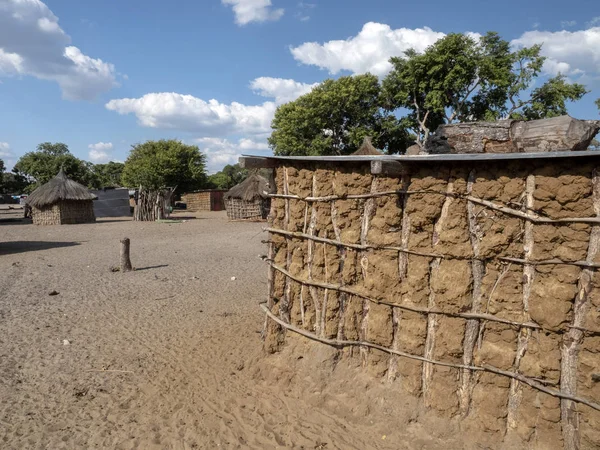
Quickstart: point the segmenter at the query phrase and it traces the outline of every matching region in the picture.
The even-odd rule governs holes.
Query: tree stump
[[[128,272],[132,270],[132,266],[130,258],[130,238],[125,238],[120,241],[121,245],[120,256],[120,272]]]

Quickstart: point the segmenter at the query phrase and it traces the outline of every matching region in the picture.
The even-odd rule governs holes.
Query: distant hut
[[[228,218],[231,220],[261,220],[267,218],[270,208],[270,199],[268,196],[272,188],[268,180],[255,173],[239,184],[230,189],[224,196]]]
[[[67,224],[74,224],[95,222],[95,217],[93,207],[93,201],[96,197],[88,191],[86,187],[72,180],[69,180],[61,168],[59,173],[47,183],[37,188],[27,199],[27,203],[32,209],[33,224],[44,225]]]
[[[353,155],[364,155],[379,156],[383,155],[383,153],[375,148],[372,144],[371,139],[370,137],[365,137],[362,144],[358,150],[353,153]]]

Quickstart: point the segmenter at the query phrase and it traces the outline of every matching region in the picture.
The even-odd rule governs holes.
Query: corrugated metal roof
[[[370,155],[324,156],[264,156],[242,155],[241,159],[251,159],[255,161],[267,160],[297,161],[302,162],[312,161],[343,162],[368,162],[376,160],[394,161],[410,163],[444,162],[457,161],[474,161],[526,160],[562,159],[577,158],[596,158],[600,157],[600,151],[588,150],[586,151],[570,151],[548,152],[524,153],[489,153],[467,154],[452,154],[406,155],[384,155],[380,156]]]

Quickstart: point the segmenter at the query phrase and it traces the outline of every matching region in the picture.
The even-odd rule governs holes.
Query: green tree
[[[595,103],[599,110],[600,110],[600,99],[599,97],[596,101],[595,99]]]
[[[100,183],[101,187],[121,187],[121,178],[124,167],[124,163],[116,162],[111,161],[105,164],[95,164],[93,167],[93,173],[97,176]]]
[[[248,175],[248,170],[240,167],[238,163],[233,165],[226,165],[221,171],[209,176],[208,180],[211,188],[218,189],[229,189],[245,180]]]
[[[549,79],[538,88],[531,90],[531,86],[540,74],[545,58],[540,56],[541,46],[537,45],[512,51],[508,42],[500,38],[497,33],[489,32],[478,40],[464,34],[451,34],[439,40],[420,54],[412,50],[406,51],[404,57],[391,57],[393,69],[382,82],[382,103],[389,112],[402,108],[409,110],[407,122],[417,136],[417,142],[421,145],[440,124],[447,123],[508,118],[534,119],[566,114],[565,102],[578,100],[587,92],[582,84],[568,83],[562,75]]]
[[[370,74],[342,77],[336,80],[328,79],[308,93],[292,102],[279,106],[271,125],[273,130],[269,140],[270,145],[276,155],[340,155],[352,153],[360,146],[365,136],[370,136],[375,146],[390,153],[396,153],[405,149],[409,140],[405,127],[396,117],[383,111],[380,104],[380,94],[381,88],[377,77]]]
[[[30,184],[28,180],[23,176],[19,174],[14,170],[11,172],[7,172],[3,173],[2,178],[2,193],[9,194],[21,194],[30,191],[27,189]]]
[[[30,185],[25,190],[30,191],[47,182],[57,174],[62,167],[68,177],[90,188],[95,188],[99,187],[98,182],[91,169],[91,164],[77,158],[71,154],[66,144],[62,143],[52,143],[46,142],[38,145],[35,151],[27,153],[20,158],[15,165],[13,171],[17,177],[25,178]]]
[[[159,140],[133,145],[122,172],[121,181],[124,186],[131,187],[141,186],[147,189],[158,189],[166,187],[177,187],[182,192],[197,190],[205,186],[207,179],[205,169],[206,156],[199,151],[197,146],[187,145],[177,140]]]

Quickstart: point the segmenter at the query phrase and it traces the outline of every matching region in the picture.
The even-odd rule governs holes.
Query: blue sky
[[[150,139],[177,138],[200,147],[207,155],[211,173],[236,160],[240,153],[269,154],[266,143],[270,122],[277,105],[303,94],[325,78],[369,71],[383,77],[389,68],[387,59],[411,47],[421,50],[449,32],[483,33],[493,29],[516,46],[543,43],[543,53],[549,58],[544,70],[548,76],[560,72],[587,85],[592,92],[568,110],[575,117],[589,119],[599,118],[593,101],[600,96],[600,4],[595,0],[574,0],[567,7],[557,1],[504,1],[501,6],[482,6],[483,2],[452,2],[431,1],[426,4],[393,0],[315,0],[302,2],[282,0],[174,0],[170,2],[150,0],[101,1],[83,0],[0,0],[0,156],[10,168],[17,158],[43,141],[65,142],[76,156],[93,162],[124,161],[132,144]]]

